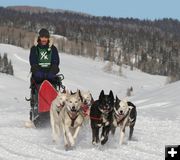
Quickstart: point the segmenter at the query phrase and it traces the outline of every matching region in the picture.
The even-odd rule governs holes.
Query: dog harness
[[[127,114],[123,116],[117,113],[117,110],[115,108],[115,117],[117,121],[118,126],[130,113],[130,109],[131,110],[130,108],[127,113],[125,113]],[[120,117],[121,116],[123,117]]]
[[[56,110],[59,115],[60,111],[64,106],[64,105],[59,104],[61,105],[56,106]]]
[[[85,117],[89,115],[88,114],[89,106],[85,104],[84,104],[81,106],[82,112]]]
[[[78,114],[71,116],[69,112],[67,112],[67,113],[71,120],[71,127],[75,127],[74,126],[75,121],[79,115]]]

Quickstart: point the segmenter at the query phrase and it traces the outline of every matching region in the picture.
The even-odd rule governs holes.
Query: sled
[[[30,103],[31,107],[30,114],[30,122],[25,123],[25,127],[30,128],[29,126],[33,126],[33,124],[36,128],[39,127],[43,127],[49,125],[50,120],[50,115],[49,113],[52,101],[57,97],[58,93],[59,90],[62,89],[64,90],[65,88],[62,84],[62,79],[63,81],[64,77],[63,75],[59,75],[59,77],[57,77],[57,81],[55,84],[51,84],[48,80],[44,80],[41,84],[37,84],[31,78],[31,94]]]
[[[39,89],[38,96],[38,112],[40,113],[44,112],[48,112],[50,111],[50,107],[52,102],[57,96],[58,94],[56,90],[53,86],[49,81],[45,80],[41,85]]]

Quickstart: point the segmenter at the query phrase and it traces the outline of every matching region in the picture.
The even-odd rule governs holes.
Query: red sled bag
[[[39,113],[44,112],[49,112],[50,110],[51,105],[52,101],[56,98],[58,94],[56,90],[49,81],[45,80],[41,85],[39,89],[38,98],[38,111]]]

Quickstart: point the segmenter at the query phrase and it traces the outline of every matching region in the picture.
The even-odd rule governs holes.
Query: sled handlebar
[[[62,74],[58,74],[56,75],[61,81],[64,80],[64,75]]]
[[[65,90],[65,86],[62,84],[62,80],[64,80],[64,75],[62,74],[58,74],[56,75],[58,79],[59,90],[61,87],[64,91]]]

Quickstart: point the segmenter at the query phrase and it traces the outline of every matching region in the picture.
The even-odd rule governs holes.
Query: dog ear
[[[91,99],[91,103],[95,102],[94,101],[94,98],[93,98],[91,93],[90,92]]]
[[[99,97],[99,100],[102,100],[104,96],[104,90],[102,90]]]
[[[118,98],[116,94],[116,102],[120,102],[119,98]]]
[[[114,96],[112,90],[110,90],[109,95],[113,100],[114,98]]]
[[[77,91],[74,93],[78,96],[79,96],[80,90],[78,88]]]
[[[115,102],[116,106],[117,104],[118,106],[121,101],[117,96],[116,94],[116,98]]]
[[[91,93],[90,94],[91,99],[93,99],[93,97]]]
[[[83,97],[82,99],[81,91],[79,89],[77,92],[81,100],[82,103],[83,101]]]
[[[73,94],[76,95],[78,98],[80,95],[80,90],[78,88],[77,91]]]

